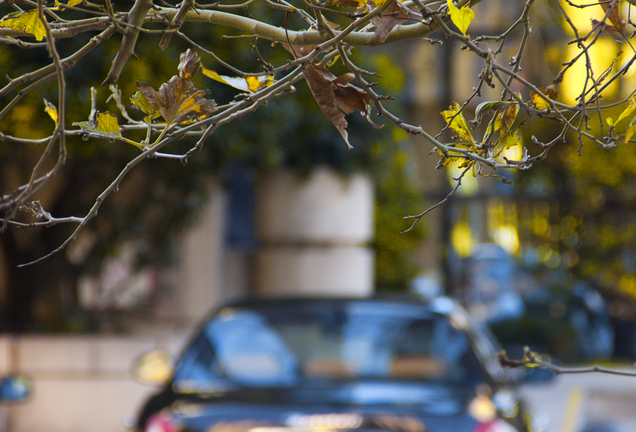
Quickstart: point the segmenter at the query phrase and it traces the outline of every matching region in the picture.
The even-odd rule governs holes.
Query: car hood
[[[296,431],[314,429],[352,429],[395,430],[409,432],[433,432],[437,430],[471,431],[476,423],[467,413],[467,404],[475,395],[473,388],[430,385],[416,385],[369,382],[365,383],[353,383],[329,388],[311,387],[287,389],[252,389],[226,392],[172,405],[171,416],[181,429],[191,431],[211,431],[223,424],[223,432],[246,432],[256,428],[261,432],[280,432],[285,429]]]

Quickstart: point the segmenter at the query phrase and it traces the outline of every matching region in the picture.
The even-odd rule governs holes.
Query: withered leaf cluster
[[[137,81],[137,85],[142,95],[148,100],[148,105],[140,103],[134,104],[151,117],[156,112],[160,114],[168,124],[174,124],[189,120],[198,120],[210,116],[215,110],[216,104],[213,100],[204,98],[210,90],[200,90],[190,79],[201,67],[201,59],[195,51],[188,49],[185,53],[181,54],[178,68],[179,74],[174,76],[160,87],[158,92],[150,85]],[[155,112],[147,112],[154,109]]]

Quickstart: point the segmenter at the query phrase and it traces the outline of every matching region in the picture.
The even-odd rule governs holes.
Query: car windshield
[[[423,306],[398,303],[353,301],[349,302],[308,302],[273,304],[223,309],[205,324],[178,364],[173,378],[174,384],[192,388],[214,387],[230,383],[259,387],[288,387],[310,382],[358,379],[457,382],[482,378],[484,373],[470,343],[468,335],[444,315],[433,313]]]

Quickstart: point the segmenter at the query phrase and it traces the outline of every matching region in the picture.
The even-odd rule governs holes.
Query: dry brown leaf
[[[519,109],[518,104],[510,104],[508,108],[504,110],[500,118],[501,124],[503,128],[502,132],[509,131],[513,124],[517,116]]]
[[[624,22],[620,19],[619,10],[619,1],[615,1],[614,3],[609,2],[605,3],[599,3],[603,9],[611,23],[614,25],[614,29],[622,34],[624,29]]]
[[[180,62],[178,66],[179,75],[182,79],[186,80],[193,76],[199,69],[201,60],[197,53],[193,49],[189,49],[180,55]]]
[[[303,57],[307,55],[312,52],[315,47],[315,45],[291,45],[287,43],[286,43],[282,45],[286,50],[293,54],[296,57]]]
[[[375,33],[376,37],[379,42],[384,42],[393,28],[398,25],[403,24],[409,17],[404,9],[407,9],[398,0],[388,7],[386,11],[381,15],[372,19],[371,22],[376,26]],[[376,8],[375,3],[371,0],[367,0],[367,6],[370,12],[371,11]]]
[[[383,126],[377,125],[370,119],[370,112],[371,108],[369,104],[370,97],[365,91],[349,83],[354,79],[354,75],[350,73],[337,77],[329,72],[324,66],[310,65],[304,72],[304,76],[316,101],[327,117],[335,126],[347,144],[349,148],[352,148],[348,140],[348,134],[346,129],[348,124],[345,118],[345,114],[351,114],[357,109],[361,111],[362,115],[377,129]]]

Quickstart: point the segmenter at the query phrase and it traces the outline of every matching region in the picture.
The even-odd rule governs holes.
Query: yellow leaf
[[[519,138],[517,133],[507,133],[502,137],[501,137],[494,152],[494,158],[500,157],[504,150],[511,148],[519,143]]]
[[[0,27],[11,28],[17,31],[21,31],[32,35],[39,41],[43,40],[46,36],[46,29],[44,24],[40,18],[36,9],[25,12],[14,12],[4,17],[4,18],[0,23]]]
[[[156,110],[141,91],[137,91],[130,98],[132,105],[140,110],[149,117],[151,120],[158,117],[160,114],[158,110]]]
[[[531,103],[537,110],[542,111],[550,111],[550,104],[542,97],[537,93],[530,91]],[[558,91],[553,86],[549,86],[545,89],[541,88],[540,90],[547,98],[551,100],[555,100],[558,95]]]
[[[72,7],[82,3],[84,1],[82,0],[69,0],[66,6],[68,6]],[[57,10],[58,9],[64,4],[59,1],[60,0],[55,0],[55,5]]]
[[[247,78],[223,76],[212,70],[202,67],[202,71],[204,75],[214,80],[230,86],[236,89],[246,92],[255,92],[274,83],[273,76],[248,76]]]
[[[625,138],[624,142],[629,142],[632,137],[636,132],[636,117],[634,117],[630,122],[625,134]]]
[[[256,92],[260,87],[260,81],[258,77],[252,76],[248,76],[245,80],[247,84],[248,88],[251,92]]]
[[[362,8],[366,8],[366,0],[332,0],[331,3],[339,7],[355,7],[359,9]]]
[[[449,13],[452,21],[465,36],[467,36],[467,30],[471,22],[474,17],[474,13],[467,4],[460,9],[454,5],[452,0],[447,0],[447,4],[449,9]]]
[[[615,123],[613,123],[614,126],[618,124],[620,121],[629,116],[633,113],[636,108],[636,102],[635,97],[633,97],[629,99],[628,107],[625,108],[625,109],[619,116]]]
[[[80,126],[83,132],[88,135],[103,138],[114,139],[122,137],[120,127],[119,128],[117,117],[107,112],[99,113],[94,120],[78,122],[74,122],[73,125]]]
[[[330,68],[334,65],[335,65],[338,60],[340,60],[340,55],[338,54],[326,65]]]
[[[538,93],[533,93],[532,96],[532,102],[537,110],[541,111],[550,109],[550,106],[548,102],[537,94]]]
[[[467,123],[463,115],[460,111],[461,107],[456,101],[454,106],[449,107],[449,110],[444,111],[441,113],[443,117],[451,129],[457,133],[461,139],[467,141],[472,144],[474,144],[474,140],[470,131]]]
[[[58,119],[58,115],[56,107],[45,99],[43,99],[45,105],[45,109],[44,110],[52,119],[55,123],[56,128],[57,127]]]

